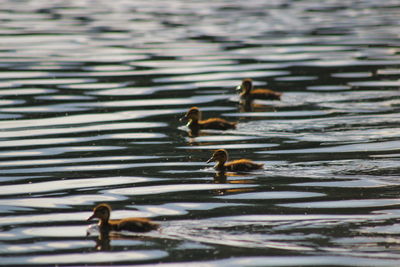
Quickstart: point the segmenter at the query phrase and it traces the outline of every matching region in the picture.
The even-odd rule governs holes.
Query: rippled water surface
[[[5,0],[1,2],[0,57],[0,249],[1,265],[99,265],[127,264],[150,265],[157,263],[182,266],[289,266],[397,266],[400,259],[400,43],[399,36],[400,6],[398,1],[322,1],[298,0],[198,1],[194,0],[106,1],[23,1]],[[113,206],[112,218],[131,217],[147,217],[161,223],[161,230],[143,234],[121,234],[103,238],[93,234],[86,236],[89,224],[86,220],[95,204],[105,202]],[[239,123],[237,129],[224,132],[204,131],[193,137],[179,119],[191,106],[199,106],[206,117],[222,117]],[[216,174],[206,161],[217,147],[228,149],[232,159],[244,157],[265,164],[265,169],[257,172]],[[239,105],[235,87],[247,76],[254,79],[256,86],[266,86],[284,93],[281,101],[256,101],[248,106]]]

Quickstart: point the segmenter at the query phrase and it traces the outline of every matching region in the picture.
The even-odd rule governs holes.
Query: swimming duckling
[[[99,221],[99,227],[101,232],[118,231],[145,232],[157,229],[159,225],[145,218],[129,218],[114,220],[109,220],[111,211],[111,207],[107,204],[98,204],[93,210],[93,214],[86,220],[89,221],[95,218],[101,219]]]
[[[200,110],[196,107],[191,107],[185,115],[181,120],[186,119],[189,121],[187,125],[191,131],[197,132],[201,129],[207,129],[222,130],[235,129],[237,123],[235,122],[230,122],[224,119],[220,118],[210,118],[206,120],[202,120],[202,115]]]
[[[261,164],[255,163],[250,160],[246,159],[241,159],[228,162],[228,152],[224,149],[219,149],[214,152],[212,156],[207,162],[208,163],[212,161],[216,161],[217,163],[214,168],[218,171],[226,171],[243,172],[255,170],[263,168],[263,164]]]
[[[276,100],[280,100],[282,93],[278,92],[268,89],[254,89],[253,87],[253,83],[252,79],[248,78],[242,80],[242,84],[236,88],[238,89],[236,90],[241,90],[240,96],[242,100],[249,101],[255,99]]]

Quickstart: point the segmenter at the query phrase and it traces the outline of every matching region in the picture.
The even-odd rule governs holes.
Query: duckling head
[[[218,162],[219,163],[225,163],[228,159],[228,154],[226,150],[224,149],[219,149],[215,151],[212,156],[207,162],[208,163],[214,161]]]
[[[237,87],[236,89],[241,91],[242,93],[240,94],[245,95],[251,94],[250,93],[253,87],[253,82],[251,78],[246,78],[242,80],[242,84]]]
[[[91,219],[96,218],[100,219],[101,222],[105,221],[106,222],[109,220],[111,211],[111,207],[107,204],[103,204],[105,203],[97,205],[93,210],[93,214],[86,220],[88,221],[93,220]]]
[[[188,120],[189,122],[193,121],[197,121],[201,120],[201,111],[196,107],[191,107],[187,112],[180,120]]]

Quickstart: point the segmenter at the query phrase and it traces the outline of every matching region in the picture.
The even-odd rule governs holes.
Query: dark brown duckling
[[[241,159],[228,162],[228,152],[224,149],[219,149],[214,152],[212,156],[207,162],[208,163],[212,161],[216,161],[217,163],[214,168],[218,171],[227,171],[240,172],[244,172],[261,169],[263,168],[263,164],[254,163],[253,161],[246,159]]]
[[[87,220],[88,222],[94,218],[99,218],[99,227],[101,232],[118,231],[144,232],[147,232],[152,230],[156,230],[159,226],[158,224],[153,222],[148,219],[144,218],[129,218],[114,220],[110,220],[111,207],[107,204],[102,203],[98,205],[94,208],[93,213]]]
[[[242,84],[236,88],[241,91],[240,96],[242,100],[250,101],[255,99],[276,100],[280,100],[281,98],[282,93],[268,89],[254,89],[253,87],[253,83],[252,79],[248,78],[242,80]]]
[[[211,118],[204,120],[202,120],[202,114],[200,110],[196,107],[191,107],[185,115],[181,120],[185,119],[189,121],[187,125],[188,126],[190,130],[197,132],[201,129],[207,129],[222,130],[235,129],[237,123],[235,122],[230,122],[224,119],[220,118]]]

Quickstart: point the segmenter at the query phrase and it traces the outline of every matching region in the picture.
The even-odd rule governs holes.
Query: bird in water
[[[212,156],[207,162],[208,163],[213,161],[217,162],[217,163],[214,168],[218,171],[222,172],[227,171],[240,172],[244,172],[261,169],[263,168],[263,164],[256,163],[250,160],[246,159],[242,159],[231,161],[228,162],[228,152],[224,149],[219,149],[214,152]]]
[[[241,100],[249,102],[255,99],[274,100],[280,100],[281,98],[282,93],[268,89],[254,89],[252,79],[248,78],[244,79],[243,78],[241,85],[239,85],[236,89],[241,91],[240,96]]]
[[[211,118],[204,120],[202,120],[202,112],[196,107],[191,107],[187,112],[181,119],[181,121],[184,120],[188,120],[188,124],[187,125],[193,134],[193,135],[197,135],[200,130],[203,129],[222,130],[235,129],[237,123],[235,122],[230,122],[224,119],[220,118]]]
[[[113,220],[110,220],[111,206],[105,203],[97,205],[93,210],[93,214],[86,220],[89,221],[95,218],[99,218],[99,228],[101,233],[113,231],[120,231],[141,232],[148,232],[152,230],[156,230],[159,226],[159,224],[155,223],[148,219],[144,218],[129,218]]]

